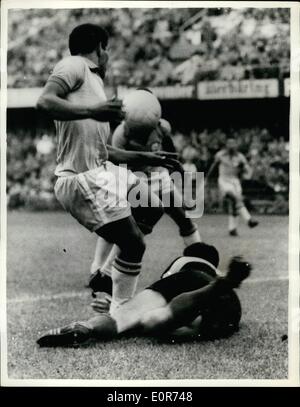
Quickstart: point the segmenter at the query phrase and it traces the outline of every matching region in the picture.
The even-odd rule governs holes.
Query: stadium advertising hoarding
[[[197,98],[201,100],[212,100],[233,99],[266,98],[273,98],[279,96],[279,83],[277,79],[261,79],[257,80],[212,81],[199,82],[197,86]]]
[[[190,99],[195,97],[195,88],[192,84],[188,86],[176,86],[154,87],[149,87],[150,90],[160,99]],[[135,88],[118,87],[118,97],[123,98],[126,94],[135,89]]]
[[[276,79],[261,79],[257,80],[225,81],[213,81],[199,82],[197,85],[181,86],[150,87],[154,94],[160,99],[190,99],[211,100],[234,99],[275,98],[279,96],[279,81]],[[35,107],[36,102],[42,91],[42,88],[24,88],[17,89],[9,88],[7,95],[7,104],[8,108],[18,108]],[[107,97],[110,98],[116,93],[121,100],[127,94],[136,88],[118,87],[115,91],[112,87],[107,87]],[[284,79],[284,96],[288,97],[290,92],[289,82],[290,83],[289,77]]]

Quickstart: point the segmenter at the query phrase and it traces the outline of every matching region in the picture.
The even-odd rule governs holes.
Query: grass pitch
[[[220,252],[221,260],[220,268],[225,268],[230,256],[241,254],[255,266],[252,275],[239,291],[243,309],[243,313],[240,331],[231,338],[207,343],[163,344],[147,338],[132,338],[103,343],[95,343],[77,348],[40,349],[34,342],[44,330],[63,325],[72,321],[90,317],[93,313],[89,306],[90,298],[88,290],[84,288],[88,277],[95,244],[95,237],[74,221],[69,215],[62,213],[42,213],[10,212],[8,216],[7,267],[7,317],[8,373],[10,379],[213,379],[286,379],[288,372],[288,341],[281,338],[287,333],[288,273],[288,217],[259,217],[260,226],[252,231],[241,225],[239,238],[227,237],[226,216],[204,216],[198,223],[203,239],[216,245]],[[151,236],[147,237],[147,248],[139,288],[144,287],[158,278],[170,261],[182,252],[183,244],[172,221],[165,216],[159,223]]]

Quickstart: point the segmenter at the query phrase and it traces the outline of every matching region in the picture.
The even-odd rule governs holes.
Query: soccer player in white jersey
[[[236,141],[233,137],[227,139],[226,147],[216,154],[215,159],[206,176],[206,183],[217,166],[219,169],[218,184],[221,195],[226,204],[229,217],[228,218],[228,224],[229,234],[232,236],[238,236],[237,228],[238,226],[238,216],[240,215],[250,228],[256,227],[259,223],[255,220],[253,220],[244,203],[240,178],[250,178],[251,174],[251,170],[244,155],[238,151]]]
[[[131,214],[131,208],[127,200],[129,189],[141,182],[133,173],[112,163],[147,163],[151,165],[167,165],[175,161],[158,154],[138,152],[127,152],[107,146],[107,140],[110,134],[110,122],[121,122],[124,117],[121,100],[107,100],[105,95],[103,81],[107,67],[108,57],[107,47],[108,35],[104,29],[94,24],[84,24],[74,28],[69,37],[69,47],[71,55],[58,62],[47,82],[42,94],[37,103],[37,107],[48,113],[55,121],[58,142],[55,193],[58,200],[66,211],[85,227],[120,248],[120,252],[114,263],[112,272],[113,288],[111,312],[134,294],[145,248],[143,236]],[[146,209],[152,212],[153,225],[162,215],[163,209],[156,195],[150,200],[156,204]],[[125,188],[115,188],[117,179],[121,179],[121,183]],[[140,189],[148,196],[148,188],[145,183]]]
[[[137,171],[137,175],[142,177],[148,183],[152,191],[157,194],[164,204],[165,213],[170,216],[179,228],[179,232],[183,239],[184,245],[187,246],[201,241],[200,235],[196,225],[190,218],[186,216],[186,212],[183,206],[183,198],[181,194],[175,186],[166,168],[159,166],[135,165],[130,167],[133,172]],[[156,127],[152,130],[146,131],[142,128],[132,129],[127,125],[126,118],[115,130],[112,136],[112,146],[118,148],[126,150],[145,151],[157,152],[158,151],[167,151],[176,155],[176,150],[171,137],[171,126],[167,120],[161,119]],[[103,283],[99,278],[99,274],[110,275],[110,269],[114,258],[118,252],[118,248],[114,248],[108,256],[107,242],[99,237],[97,241],[94,259],[91,266],[91,276],[89,285],[92,289]],[[109,282],[106,278],[106,292],[110,293]],[[150,90],[144,88],[142,89],[151,92]]]

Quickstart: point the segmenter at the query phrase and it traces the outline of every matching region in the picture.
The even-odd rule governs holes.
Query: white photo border
[[[0,279],[0,305],[1,341],[1,386],[42,387],[110,387],[147,387],[151,386],[166,387],[216,387],[296,387],[300,385],[299,376],[299,321],[300,317],[299,304],[300,290],[299,267],[299,223],[300,193],[299,158],[300,131],[300,90],[299,77],[300,55],[300,3],[296,2],[233,1],[110,1],[52,0],[2,0],[1,5],[1,142],[1,194],[1,231],[0,264],[1,268]],[[290,8],[291,18],[290,24],[291,32],[290,108],[290,185],[289,208],[289,310],[288,361],[289,365],[288,378],[283,380],[246,379],[199,380],[195,379],[177,380],[88,380],[66,379],[9,379],[7,368],[7,335],[6,298],[6,232],[7,216],[6,183],[6,117],[7,95],[7,22],[9,9],[50,8],[58,9],[65,8],[94,8],[98,6],[105,8],[189,8],[213,8],[218,7],[247,8],[255,7],[262,8]]]

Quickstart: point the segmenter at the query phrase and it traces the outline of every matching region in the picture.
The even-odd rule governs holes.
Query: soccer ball
[[[159,121],[161,117],[161,106],[158,100],[150,91],[144,90],[135,90],[130,93],[124,97],[123,102],[123,108],[125,112],[125,121],[129,129],[133,130],[136,129],[153,129],[157,126]]]

